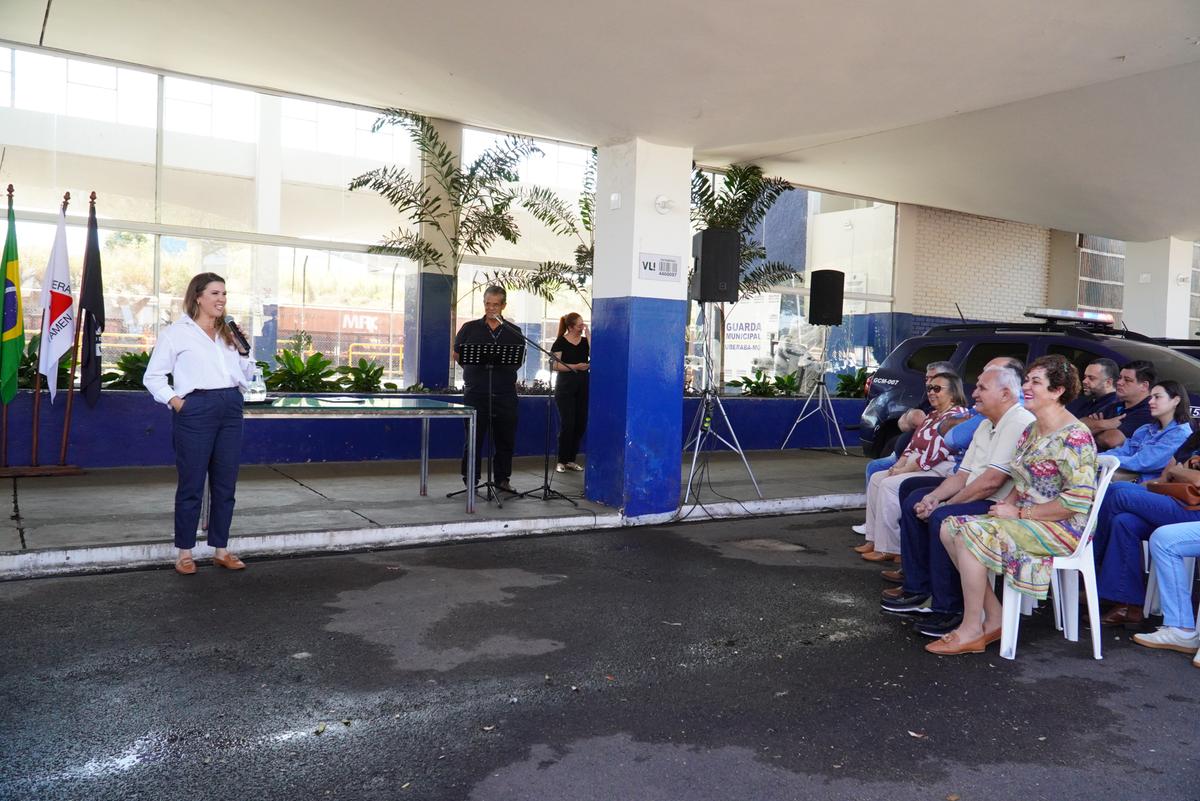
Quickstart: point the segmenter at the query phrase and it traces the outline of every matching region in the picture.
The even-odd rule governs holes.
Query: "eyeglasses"
[[[938,394],[942,392],[945,388],[941,386],[937,385],[926,385],[924,390],[928,393]]]

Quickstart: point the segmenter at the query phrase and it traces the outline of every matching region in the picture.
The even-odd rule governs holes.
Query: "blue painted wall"
[[[595,298],[592,311],[593,338],[606,344],[592,353],[589,412],[589,447],[585,491],[588,498],[637,516],[676,509],[680,485],[681,440],[683,427],[680,400],[683,384],[684,336],[688,301],[637,297]]]
[[[419,458],[419,422],[375,419],[331,420],[250,420],[246,424],[242,461],[247,464],[402,459]],[[145,393],[105,390],[95,410],[76,402],[68,461],[86,468],[174,465],[171,443],[171,412]],[[730,397],[722,400],[744,449],[777,449],[801,409],[802,399],[761,399]],[[520,456],[542,455],[546,429],[547,396],[522,396],[516,452]],[[9,406],[9,465],[29,465],[32,393],[22,390]],[[39,444],[41,465],[57,463],[65,401],[62,396],[52,409],[43,393]],[[465,441],[462,423],[437,419],[431,423],[431,457],[457,458]],[[674,440],[656,446],[679,454],[688,425],[692,422],[698,403],[697,397],[680,399],[676,392],[673,405],[682,423]],[[825,446],[825,428],[811,417],[793,436],[788,448]],[[866,401],[834,399],[838,419],[855,427]],[[604,448],[594,447],[589,455],[589,465],[598,472],[605,459]],[[593,425],[583,449],[589,452],[588,441],[597,442],[599,428]],[[856,431],[849,432],[848,447],[858,447]],[[551,438],[557,436],[557,415],[553,410]],[[427,396],[454,402],[462,396]],[[678,494],[678,474],[676,470],[674,492]]]

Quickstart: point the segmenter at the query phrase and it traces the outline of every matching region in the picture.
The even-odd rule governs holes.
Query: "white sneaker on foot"
[[[1160,626],[1157,631],[1150,633],[1138,633],[1132,638],[1135,643],[1150,648],[1171,650],[1189,654],[1196,654],[1200,647],[1200,635],[1194,630],[1190,633],[1171,626]]]
[[[567,472],[567,467],[562,463],[557,463],[555,469],[556,473],[563,473]]]
[[[568,462],[565,466],[566,469],[572,471],[583,471],[584,467],[574,462]]]
[[[853,532],[860,535],[866,535],[866,528],[865,524],[861,524],[855,525],[851,527]]]

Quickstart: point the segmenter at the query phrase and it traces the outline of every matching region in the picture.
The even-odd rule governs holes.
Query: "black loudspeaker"
[[[689,293],[691,298],[703,302],[736,302],[738,298],[738,288],[740,260],[740,235],[736,229],[710,228],[694,234],[693,241],[694,269]]]
[[[810,291],[808,303],[808,323],[815,325],[827,325],[836,326],[842,324],[843,295],[844,287],[844,273],[836,270],[820,270],[807,274]]]

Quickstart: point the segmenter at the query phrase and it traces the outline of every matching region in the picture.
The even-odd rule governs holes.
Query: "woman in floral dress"
[[[1097,455],[1094,441],[1088,429],[1064,408],[1077,395],[1080,385],[1076,368],[1060,355],[1037,358],[1029,367],[1023,387],[1025,408],[1036,417],[1021,437],[1012,462],[1014,488],[1007,498],[991,507],[990,515],[950,517],[942,525],[941,538],[960,573],[964,594],[964,618],[959,627],[925,649],[940,656],[983,652],[987,645],[1000,639],[1002,607],[991,587],[989,572],[1002,574],[1006,583],[1019,592],[1043,600],[1048,593],[1053,557],[1072,554],[1087,520],[1095,490]]]

